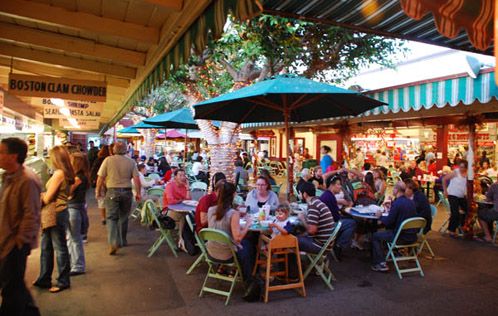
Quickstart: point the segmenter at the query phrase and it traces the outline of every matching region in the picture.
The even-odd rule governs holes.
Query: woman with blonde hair
[[[68,238],[69,236],[67,243],[70,255],[71,267],[70,274],[74,275],[85,274],[85,259],[83,245],[83,237],[86,233],[88,225],[87,226],[86,193],[89,186],[89,173],[88,160],[86,155],[80,152],[76,152],[71,155],[71,162],[75,175],[75,183],[70,188],[70,198],[68,204],[69,217]]]
[[[51,293],[56,293],[61,291],[70,287],[70,263],[69,254],[66,241],[66,231],[68,224],[69,217],[68,210],[68,202],[71,186],[75,181],[74,171],[70,163],[70,157],[67,149],[63,146],[55,146],[49,152],[53,173],[46,185],[46,192],[42,193],[41,198],[42,205],[47,205],[52,202],[55,202],[56,219],[56,225],[42,229],[40,263],[40,274],[34,285],[41,288],[48,288]],[[54,251],[55,253],[59,274],[57,281],[56,286],[52,286],[52,275],[54,264]]]

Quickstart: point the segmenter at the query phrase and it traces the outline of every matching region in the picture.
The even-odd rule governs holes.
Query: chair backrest
[[[416,234],[421,235],[426,225],[426,221],[424,218],[420,217],[412,217],[414,218],[409,218],[403,221],[399,227],[399,228],[393,240],[393,244],[396,244],[399,237],[402,231],[410,229],[419,229],[418,233]]]
[[[332,243],[334,242],[342,225],[341,221],[337,222],[333,231],[326,243],[322,246],[322,248],[318,254],[318,256],[322,256],[328,251],[330,251]]]
[[[150,188],[149,190],[148,188],[147,195],[150,196],[155,196],[162,197],[164,193],[164,189],[162,188]]]
[[[160,175],[156,173],[150,173],[147,177],[152,180],[157,180],[161,179]]]
[[[193,191],[194,190],[200,190],[207,191],[208,186],[205,182],[197,181],[198,182],[194,182],[190,185],[190,189]]]
[[[230,249],[235,264],[240,268],[231,238],[228,234],[220,230],[209,228],[204,228],[199,231],[198,235],[201,241],[208,242],[208,241],[215,242],[222,244],[226,246]],[[216,260],[212,260],[215,258],[210,258],[210,256],[207,256],[206,260],[211,262],[216,263]]]
[[[436,206],[431,204],[430,206],[431,208],[431,214],[432,218],[435,218],[437,214],[437,208]]]
[[[320,189],[316,189],[316,196],[319,197],[323,194],[324,191]]]
[[[297,248],[298,242],[296,237],[292,235],[288,234],[289,235],[278,234],[270,240],[268,247],[273,249],[286,248]]]
[[[145,209],[145,213],[147,217],[151,218],[157,225],[160,230],[164,230],[163,229],[160,222],[158,218],[158,213],[159,213],[154,203],[154,201],[150,200],[148,200],[144,202],[144,204],[143,208]]]
[[[205,251],[205,247],[203,239],[202,241],[201,239],[195,230],[194,224],[192,221],[192,217],[189,215],[185,216],[187,224],[193,233],[197,243],[198,246],[204,254]]]

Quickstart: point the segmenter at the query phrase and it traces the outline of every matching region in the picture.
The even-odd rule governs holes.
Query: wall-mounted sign
[[[75,118],[91,118],[95,120],[99,120],[102,114],[103,108],[103,103],[93,103],[81,101],[64,101],[65,109],[51,104],[49,99],[42,99],[46,100],[45,105],[43,109],[43,114],[44,118],[65,118],[69,116],[69,115]]]
[[[9,91],[11,94],[24,96],[60,98],[64,99],[105,102],[107,93],[107,82],[84,80],[76,80],[72,79],[25,75],[11,73],[9,76]]]
[[[67,129],[88,130],[95,130],[99,128],[99,121],[94,119],[77,118],[76,120],[79,126],[79,128],[74,126],[70,123],[68,119],[64,118],[60,118],[59,120],[59,124],[62,128]]]

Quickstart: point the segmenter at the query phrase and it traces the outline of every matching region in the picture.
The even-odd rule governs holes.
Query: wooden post
[[[437,170],[442,170],[443,166],[447,165],[448,157],[448,125],[441,125],[443,126],[438,126],[437,131],[437,141],[436,148],[437,152],[435,153],[436,155],[436,162]]]
[[[474,164],[475,158],[474,158],[476,146],[476,124],[472,123],[469,126],[469,133],[468,148],[469,146],[467,157],[468,161],[467,182],[467,196],[468,212],[465,223],[463,228],[465,236],[468,238],[472,238],[473,234],[473,222],[477,212],[477,206],[474,202],[473,194],[474,192]]]

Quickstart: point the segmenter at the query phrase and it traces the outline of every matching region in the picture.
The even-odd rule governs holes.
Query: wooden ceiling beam
[[[0,14],[16,18],[34,21],[60,27],[66,27],[77,30],[84,30],[98,34],[114,36],[151,44],[157,44],[159,41],[159,30],[155,28],[117,20],[98,16],[83,12],[70,11],[63,8],[57,7],[36,2],[21,0],[2,0],[0,3]]]
[[[145,0],[143,1],[157,6],[176,11],[181,11],[183,7],[183,0]]]
[[[136,75],[136,69],[131,67],[109,64],[101,62],[88,60],[44,51],[31,49],[10,44],[4,43],[0,43],[0,55],[16,58],[37,61],[50,64],[58,65],[105,74],[112,75],[125,78],[134,79]]]
[[[38,30],[33,28],[6,23],[0,23],[0,39],[7,39],[17,42],[26,43],[58,50],[78,53],[84,55],[105,59],[119,63],[135,66],[143,66],[145,63],[145,53],[109,46],[97,43],[91,40],[84,39],[66,35],[46,31]]]
[[[10,69],[11,65],[13,70],[21,71],[32,74],[44,76],[51,76],[65,78],[86,80],[107,81],[108,85],[123,88],[128,88],[131,82],[127,79],[118,78],[111,76],[106,76],[101,74],[97,74],[74,69],[66,68],[35,62],[21,60],[0,56],[0,67],[6,68]]]

